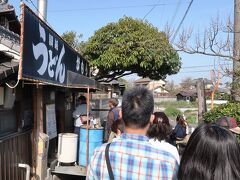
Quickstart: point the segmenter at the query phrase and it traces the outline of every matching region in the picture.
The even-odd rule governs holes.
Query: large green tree
[[[175,49],[171,46],[165,33],[161,32],[146,21],[139,20],[128,17],[125,17],[120,19],[117,23],[110,23],[96,31],[94,35],[86,42],[84,55],[90,60],[92,67],[98,68],[98,73],[95,79],[109,81],[134,73],[143,77],[148,77],[155,80],[161,79],[165,79],[167,75],[175,74],[179,71],[181,64],[179,56]]]
[[[69,45],[74,49],[78,51],[79,53],[83,53],[84,45],[83,41],[81,41],[82,35],[83,34],[78,34],[74,31],[70,30],[72,31],[68,31],[64,32],[62,36],[61,36],[68,44]]]

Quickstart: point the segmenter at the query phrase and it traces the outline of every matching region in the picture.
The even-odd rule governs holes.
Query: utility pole
[[[203,122],[203,115],[207,110],[205,96],[205,88],[204,81],[205,80],[201,79],[197,81],[197,87],[198,103],[198,124],[202,124]]]
[[[49,140],[48,136],[44,133],[44,115],[43,111],[44,107],[43,100],[43,94],[44,94],[43,90],[43,86],[39,84],[37,84],[34,89],[34,93],[33,97],[34,101],[34,111],[36,112],[34,116],[35,121],[36,125],[36,129],[34,129],[34,137],[37,142],[35,145],[36,153],[37,156],[35,158],[33,154],[33,159],[36,159],[36,169],[35,173],[38,178],[36,179],[46,179],[47,177],[47,164],[48,148],[46,148],[49,144]],[[44,21],[46,21],[47,11],[47,0],[38,0],[38,16]]]
[[[234,0],[234,39],[233,58],[234,56],[233,65],[233,79],[232,92],[233,100],[237,102],[240,102],[240,0]]]
[[[37,85],[36,88],[36,104],[37,110],[36,108],[37,115],[36,113],[37,125],[37,137],[39,134],[39,132],[44,132],[43,113],[43,89],[41,85]],[[39,18],[40,18],[44,21],[46,21],[47,15],[47,0],[38,0],[38,14]]]
[[[44,21],[46,21],[47,17],[47,0],[38,0],[38,16]]]

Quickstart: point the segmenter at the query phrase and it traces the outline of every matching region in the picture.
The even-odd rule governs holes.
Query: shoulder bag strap
[[[108,171],[110,179],[110,180],[114,180],[113,172],[111,166],[109,158],[109,148],[111,143],[110,143],[108,144],[107,145],[105,151],[105,157]]]

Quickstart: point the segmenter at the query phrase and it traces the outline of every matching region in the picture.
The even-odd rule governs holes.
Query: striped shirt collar
[[[133,134],[123,133],[121,136],[122,139],[128,139],[140,141],[149,141],[149,138],[148,137],[143,135]]]

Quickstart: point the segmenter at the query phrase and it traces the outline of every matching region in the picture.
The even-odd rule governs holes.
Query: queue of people
[[[154,101],[152,93],[145,88],[138,87],[125,92],[122,101],[122,120],[125,126],[124,131],[121,136],[110,143],[103,144],[101,147],[96,148],[88,168],[87,177],[89,179],[176,179],[179,165],[175,157],[170,153],[152,145],[149,141],[149,139],[146,135],[149,128],[153,122],[154,118],[153,112],[154,108]]]
[[[114,138],[96,149],[88,168],[87,179],[181,179],[213,180],[236,179],[240,179],[240,149],[235,134],[240,134],[240,129],[237,125],[236,120],[232,118],[221,118],[217,120],[215,124],[205,124],[198,126],[191,135],[186,147],[180,160],[180,157],[174,143],[170,144],[173,139],[184,138],[187,134],[187,124],[181,116],[177,117],[176,121],[176,126],[173,131],[170,125],[169,120],[165,114],[161,112],[153,112],[154,103],[152,93],[148,90],[142,87],[136,87],[125,92],[123,97],[122,104],[121,118],[113,121],[111,130],[114,134]]]

